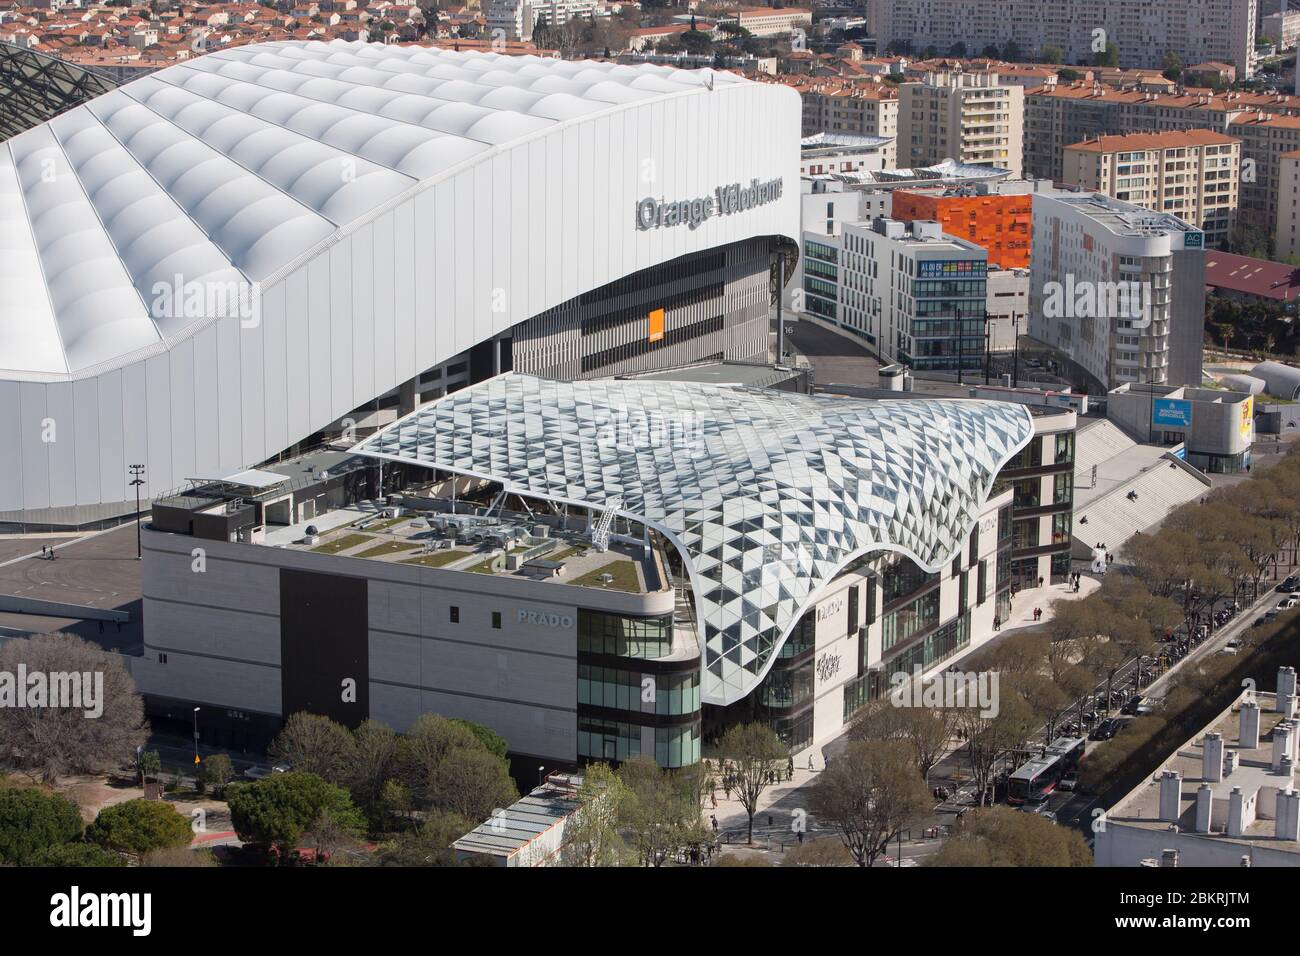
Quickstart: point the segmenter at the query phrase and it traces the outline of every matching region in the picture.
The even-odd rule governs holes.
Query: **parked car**
[[[270,776],[275,773],[285,773],[291,770],[290,765],[282,763],[269,768],[262,766],[253,766],[244,771],[244,777],[248,779],[256,781]]]
[[[1277,604],[1277,610],[1288,610],[1300,606],[1300,596],[1289,596]]]
[[[1112,739],[1123,724],[1118,718],[1111,717],[1104,720],[1095,728],[1090,736],[1094,740],[1100,741]]]
[[[1121,713],[1130,716],[1137,714],[1142,703],[1142,697],[1135,695],[1129,698],[1124,704],[1121,709]]]
[[[1077,789],[1078,781],[1078,777],[1076,772],[1071,772],[1062,777],[1058,785],[1060,790],[1067,792],[1073,792]]]
[[[1239,652],[1241,645],[1240,641],[1235,639],[1227,642],[1219,651],[1220,654],[1227,655],[1234,655]]]

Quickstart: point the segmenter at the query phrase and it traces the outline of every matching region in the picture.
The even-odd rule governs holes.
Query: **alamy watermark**
[[[1130,320],[1134,329],[1144,328],[1150,324],[1153,300],[1152,284],[1148,281],[1120,281],[1108,282],[1084,280],[1076,281],[1073,274],[1067,273],[1064,282],[1050,281],[1043,284],[1043,315],[1048,318],[1114,318]]]
[[[37,709],[56,708],[82,710],[85,717],[92,719],[102,716],[104,697],[104,672],[48,672],[36,670],[29,671],[24,663],[19,663],[16,672],[0,671],[0,708],[24,708]]]
[[[595,422],[597,443],[622,449],[637,451],[658,448],[684,449],[697,446],[703,441],[704,427],[700,419],[691,414],[671,418],[660,414],[642,409],[616,408],[612,412],[597,418]]]
[[[242,328],[256,328],[260,323],[261,283],[238,280],[223,281],[201,280],[187,280],[182,274],[175,274],[171,282],[157,281],[151,287],[150,315],[157,320],[166,319],[237,318]]]
[[[939,709],[977,708],[984,719],[995,719],[1000,711],[999,673],[995,671],[965,672],[950,670],[924,678],[921,666],[915,664],[912,675],[902,670],[891,675],[889,700],[894,707],[919,707]]]

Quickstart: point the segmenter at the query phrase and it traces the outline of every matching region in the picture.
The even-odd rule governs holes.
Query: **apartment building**
[[[730,24],[737,26],[756,36],[775,36],[788,34],[797,29],[808,30],[813,22],[811,10],[804,8],[741,7],[718,19],[719,26]]]
[[[1300,149],[1282,153],[1279,157],[1276,210],[1277,222],[1274,234],[1275,245],[1274,254],[1277,259],[1284,260],[1291,256],[1300,255],[1300,236],[1297,232],[1297,225],[1300,220],[1300,170]]]
[[[1169,213],[1204,230],[1207,245],[1216,247],[1229,237],[1238,209],[1241,140],[1209,130],[1186,130],[1099,137],[1068,146],[1064,151],[1063,181],[1155,211]]]
[[[989,165],[1011,170],[1013,177],[1019,178],[1022,169],[1024,90],[1021,86],[1002,84],[994,71],[966,72],[959,70],[932,72],[921,82],[902,84],[899,88],[899,163],[909,167],[932,165],[948,158],[970,165]]]
[[[909,224],[880,216],[870,221],[840,223],[839,235],[829,237],[821,231],[804,233],[805,297],[809,310],[863,339],[883,360],[901,363],[919,371],[980,370],[984,361],[987,252],[976,244],[943,233],[937,222],[916,221]]]
[[[1048,5],[1037,0],[892,0],[868,6],[868,31],[882,47],[898,41],[910,41],[916,51],[932,45],[944,52],[960,41],[970,50],[980,50],[991,44],[1000,48],[1011,40],[1024,51],[1038,51],[1048,44],[1062,49],[1065,62],[1093,62],[1099,37],[1117,45],[1120,67],[1159,68],[1165,52],[1174,51],[1188,64],[1216,60],[1234,64],[1240,76],[1249,76],[1254,68],[1257,9],[1257,0],[1152,0],[1138,5],[1126,0],[1066,0]]]
[[[1241,115],[1229,124],[1228,132],[1242,140],[1243,166],[1239,217],[1244,222],[1274,235],[1279,223],[1277,203],[1281,185],[1282,155],[1300,149],[1300,116],[1271,114],[1260,111]]]
[[[484,6],[489,37],[493,36],[495,30],[503,30],[505,40],[532,40],[534,26],[540,23],[557,26],[579,19],[589,19],[597,14],[596,0],[491,0]]]
[[[1234,119],[1252,111],[1274,115],[1300,111],[1300,98],[1292,95],[1235,92],[1215,94],[1208,90],[1186,90],[1170,94],[1107,86],[1099,82],[1053,83],[1026,93],[1024,110],[1025,168],[1027,177],[1062,180],[1064,149],[1073,144],[1101,136],[1197,129],[1204,129],[1235,135],[1228,127]],[[1243,157],[1251,156],[1243,145]]]
[[[531,40],[536,20],[532,5],[526,0],[488,0],[483,5],[488,37],[497,36],[497,31],[502,31],[503,38],[507,40]]]
[[[1035,192],[1033,204],[1029,335],[1058,354],[1074,382],[1091,390],[1110,389],[1129,382],[1175,385],[1200,384],[1204,312],[1205,257],[1203,232],[1180,219],[1095,193]]]
[[[1287,10],[1270,14],[1261,19],[1259,31],[1260,37],[1266,39],[1275,44],[1279,50],[1286,50],[1295,47],[1300,36],[1300,11]]]
[[[803,109],[802,135],[807,138],[819,133],[855,135],[873,137],[888,137],[889,141],[881,146],[881,169],[897,169],[897,139],[899,128],[899,95],[896,87],[878,83],[855,83],[832,79],[814,79],[783,76],[776,80],[793,88],[801,94]]]

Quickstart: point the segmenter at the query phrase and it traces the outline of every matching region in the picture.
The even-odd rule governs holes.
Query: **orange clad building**
[[[1029,268],[1032,213],[1032,196],[1028,194],[1018,195],[957,195],[938,190],[896,191],[892,195],[892,218],[903,221],[930,220],[940,223],[943,232],[979,245],[987,250],[989,264],[1008,269]]]

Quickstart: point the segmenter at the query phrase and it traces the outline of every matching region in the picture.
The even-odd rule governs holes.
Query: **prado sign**
[[[641,231],[685,224],[693,230],[714,215],[726,215],[751,209],[777,200],[782,196],[783,180],[779,178],[763,182],[753,178],[748,186],[738,183],[717,187],[711,195],[688,200],[664,201],[646,197],[636,204],[636,226]]]

